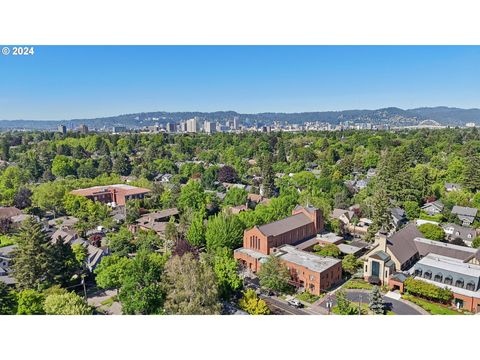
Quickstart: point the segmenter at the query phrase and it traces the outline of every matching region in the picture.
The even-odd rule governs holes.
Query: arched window
[[[453,278],[449,275],[447,275],[444,280],[444,283],[448,285],[452,285],[453,282]]]
[[[429,270],[427,270],[424,274],[424,278],[429,279],[433,278],[432,277],[432,272]]]
[[[434,278],[434,281],[438,282],[442,282],[443,280],[443,275],[441,273],[437,273]]]
[[[464,281],[461,277],[460,279],[456,280],[455,285],[456,287],[463,288],[464,286]]]
[[[417,268],[416,270],[415,268],[415,276],[417,276],[421,277],[422,275],[422,269]]]
[[[466,286],[466,289],[471,291],[475,291],[475,285],[473,281],[469,281]]]

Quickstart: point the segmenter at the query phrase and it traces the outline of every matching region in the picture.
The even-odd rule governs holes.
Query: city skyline
[[[427,106],[448,106],[464,108],[478,108],[476,96],[480,89],[480,71],[477,65],[480,58],[480,48],[473,46],[54,46],[36,46],[34,56],[0,56],[0,120],[61,120],[102,117],[141,112],[168,111],[235,111],[240,113],[334,111],[354,109],[377,109],[387,107],[398,107],[404,109]]]

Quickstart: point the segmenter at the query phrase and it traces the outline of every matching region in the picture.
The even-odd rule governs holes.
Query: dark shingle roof
[[[284,219],[279,220],[271,223],[260,226],[258,228],[264,235],[269,236],[276,236],[297,228],[300,228],[313,222],[309,217],[302,213],[298,213],[300,214],[293,215]]]
[[[418,251],[415,245],[413,240],[417,237],[423,237],[422,233],[417,229],[416,224],[412,222],[407,225],[391,236],[387,240],[387,245],[389,249],[398,261],[402,264],[414,256]]]
[[[468,247],[451,244],[427,239],[421,237],[413,239],[420,256],[425,256],[429,254],[429,253],[439,255],[445,256],[465,261],[471,258],[476,253],[476,249]]]

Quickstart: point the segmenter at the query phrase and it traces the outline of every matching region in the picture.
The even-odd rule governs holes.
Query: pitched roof
[[[393,217],[399,220],[403,219],[405,216],[405,211],[402,209],[398,207],[394,207],[396,208],[391,208],[390,211]]]
[[[9,218],[22,214],[21,210],[15,207],[0,207],[0,218]]]
[[[476,230],[470,227],[463,226],[452,223],[447,223],[445,224],[441,224],[441,226],[445,231],[449,230],[453,230],[453,233],[448,235],[451,238],[460,238],[465,241],[472,241],[476,236]]]
[[[418,229],[413,221],[392,235],[387,239],[387,246],[388,248],[399,262],[403,264],[404,263],[415,255],[418,251],[415,245],[413,240],[418,237],[422,237],[423,235]]]
[[[419,237],[413,239],[420,256],[425,256],[429,254],[434,254],[448,257],[458,259],[464,261],[469,259],[476,254],[477,250],[473,248],[462,246],[436,241],[431,240]]]
[[[257,227],[265,236],[276,236],[292,230],[298,228],[302,227],[313,222],[308,216],[302,213],[298,213],[289,217],[267,224]]]
[[[340,218],[342,215],[346,214],[349,219],[350,219],[354,216],[354,212],[349,210],[341,209],[338,208],[334,209],[331,215],[331,218],[336,219]]]
[[[478,209],[474,208],[458,206],[454,206],[452,209],[451,213],[454,214],[462,215],[471,217],[475,217],[477,213]]]
[[[439,200],[435,200],[437,201],[429,202],[425,203],[422,207],[422,209],[425,209],[431,206],[435,207],[440,210],[443,210],[444,206],[444,204]]]

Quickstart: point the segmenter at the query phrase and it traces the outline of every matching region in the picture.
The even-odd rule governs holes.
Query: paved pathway
[[[88,295],[88,304],[105,313],[111,315],[122,315],[121,304],[118,302],[114,302],[109,305],[104,305],[101,303],[109,299],[113,296],[116,295],[116,291],[112,290],[100,290]]]
[[[414,304],[402,299],[394,299],[387,297],[384,294],[383,298],[386,304],[392,312],[398,315],[417,315],[428,314],[428,313]],[[366,290],[349,289],[345,290],[347,299],[353,302],[358,304],[358,302],[367,303],[369,302],[369,296],[370,292]],[[319,306],[327,310],[326,301],[329,297],[329,296],[326,296],[313,305]],[[329,295],[332,301],[334,307],[336,303],[335,295]]]

